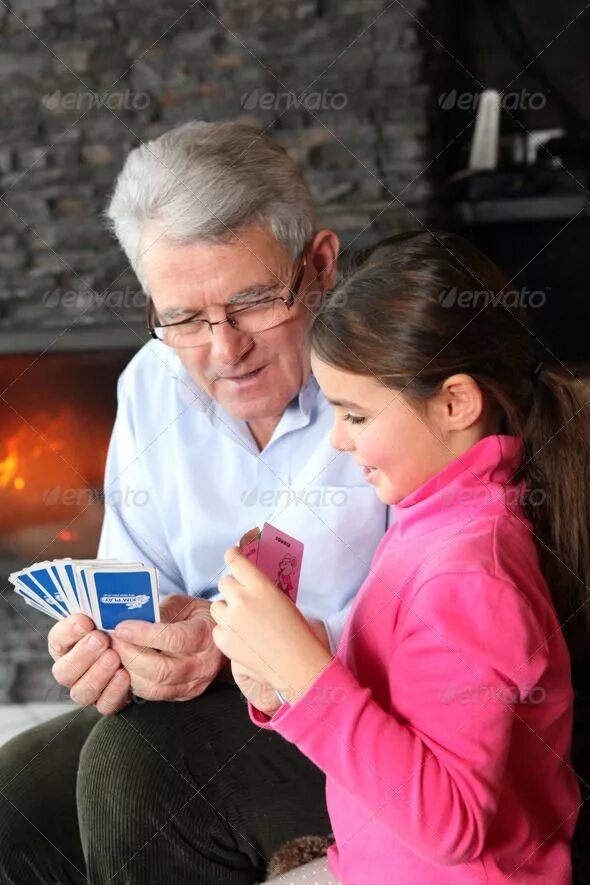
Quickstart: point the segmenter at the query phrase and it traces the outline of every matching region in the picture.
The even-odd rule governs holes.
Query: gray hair
[[[229,240],[240,228],[257,225],[267,228],[287,249],[293,258],[298,255],[315,231],[315,210],[309,190],[300,170],[281,145],[259,133],[255,128],[244,124],[194,121],[175,128],[131,151],[117,180],[106,214],[109,226],[117,238],[131,265],[141,280],[140,247],[142,228],[148,221],[161,224],[168,240],[184,244],[199,240]]]

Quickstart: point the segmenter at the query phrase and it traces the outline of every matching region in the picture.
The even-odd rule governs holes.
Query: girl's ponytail
[[[534,382],[534,390],[529,411],[511,430],[524,438],[525,458],[521,472],[528,484],[527,513],[533,523],[542,569],[552,593],[554,603],[568,643],[574,665],[589,658],[590,610],[589,600],[590,579],[590,388],[566,371],[545,366]]]

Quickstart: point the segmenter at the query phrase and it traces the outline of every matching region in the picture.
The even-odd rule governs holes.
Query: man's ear
[[[484,395],[480,386],[469,374],[455,374],[446,379],[441,390],[437,396],[439,415],[444,427],[449,431],[458,430],[466,430],[476,423],[482,416],[484,409]]]
[[[340,245],[339,239],[336,233],[328,229],[323,229],[316,233],[308,248],[308,259],[312,274],[308,288],[311,292],[324,292],[330,290],[333,286],[335,281]]]

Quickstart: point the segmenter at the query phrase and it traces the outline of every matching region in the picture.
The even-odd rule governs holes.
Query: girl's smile
[[[335,409],[332,445],[340,451],[351,453],[363,470],[364,479],[373,486],[378,497],[386,504],[396,504],[441,470],[489,432],[482,421],[483,399],[477,383],[467,375],[455,375],[447,379],[440,392],[425,402],[418,404],[402,393],[387,387],[371,375],[354,374],[335,367],[323,361],[312,351],[312,370],[322,390]]]

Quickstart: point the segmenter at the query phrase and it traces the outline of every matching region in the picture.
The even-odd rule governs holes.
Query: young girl
[[[392,505],[392,521],[355,600],[336,657],[331,656],[287,597],[234,548],[225,554],[231,573],[218,584],[225,601],[212,603],[215,642],[228,657],[255,722],[295,743],[327,776],[327,802],[336,842],[326,859],[282,877],[281,882],[341,882],[347,885],[502,883],[560,885],[571,881],[570,844],[580,803],[577,780],[570,763],[573,695],[569,652],[585,651],[585,589],[589,580],[589,423],[568,382],[534,360],[530,333],[499,270],[473,246],[455,235],[419,233],[390,238],[365,255],[327,300],[312,329],[312,370],[335,411],[333,443],[338,452],[354,457],[381,500]]]

